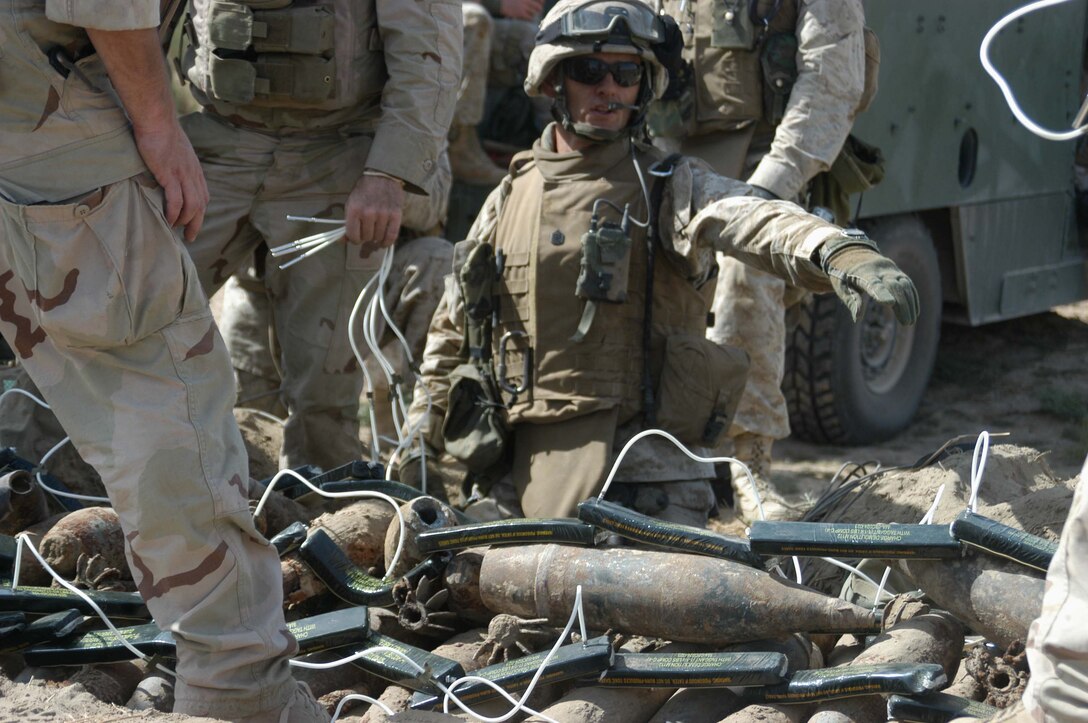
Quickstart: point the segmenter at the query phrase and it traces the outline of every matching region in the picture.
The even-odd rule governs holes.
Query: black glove
[[[835,244],[834,240],[827,245],[833,247],[820,251],[821,265],[830,278],[835,293],[848,308],[854,321],[858,320],[862,303],[860,293],[868,294],[874,301],[892,307],[898,321],[904,325],[912,325],[919,315],[920,303],[917,289],[909,277],[892,261],[878,252],[870,240],[861,236],[857,243]]]

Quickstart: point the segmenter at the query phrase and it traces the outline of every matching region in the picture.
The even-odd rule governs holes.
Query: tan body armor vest
[[[764,79],[760,53],[763,39],[769,35],[795,32],[798,18],[798,0],[758,0],[755,4],[753,19],[749,0],[665,0],[664,9],[678,21],[684,40],[684,60],[694,64],[694,120],[696,133],[743,128],[764,119]]]
[[[595,199],[606,199],[642,222],[647,218],[647,204],[630,158],[628,143],[618,142],[590,150],[569,174],[544,173],[536,161],[525,162],[516,175],[496,227],[494,243],[504,269],[498,287],[498,319],[493,331],[494,361],[505,361],[507,382],[529,388],[510,410],[510,422],[560,421],[537,402],[581,402],[599,410],[620,406],[619,424],[628,421],[642,410],[643,328],[647,259],[646,230],[631,223],[626,299],[620,303],[600,302],[584,340],[572,342],[586,302],[575,295],[582,251],[580,239],[589,227]],[[667,335],[680,332],[705,333],[707,302],[658,248],[654,265],[654,294],[651,375],[656,388]],[[648,183],[655,181],[644,170],[662,157],[657,151],[640,151],[638,156]],[[620,213],[602,206],[601,217],[620,222]],[[529,384],[524,378],[527,351],[531,348]],[[503,336],[509,334],[502,357]],[[531,151],[521,158],[532,159]]]
[[[282,8],[266,9],[272,3],[219,0],[193,0],[193,46],[185,55],[182,66],[189,80],[211,101],[262,108],[292,108],[331,111],[357,106],[366,98],[380,98],[387,76],[374,3],[369,0],[295,0]]]

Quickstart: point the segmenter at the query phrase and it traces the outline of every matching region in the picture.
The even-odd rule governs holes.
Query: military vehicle
[[[877,98],[856,121],[854,135],[882,149],[887,169],[883,182],[852,202],[860,205],[859,224],[917,283],[923,308],[917,326],[900,327],[890,313],[872,303],[856,326],[834,297],[814,297],[798,310],[789,342],[785,385],[794,436],[816,442],[865,443],[889,438],[907,426],[916,412],[933,371],[942,323],[974,326],[1036,313],[1086,297],[1086,229],[1077,230],[1073,181],[1076,142],[1051,142],[1035,136],[1017,122],[998,88],[981,66],[978,47],[987,31],[1006,14],[1026,4],[1026,0],[865,0],[866,22],[880,38],[882,54]],[[1067,3],[1021,17],[996,37],[990,58],[1009,82],[1025,112],[1043,126],[1068,129],[1082,99],[1081,80],[1086,32],[1084,3]]]
[[[1085,231],[1078,234],[1073,183],[1075,142],[1056,143],[1036,137],[1018,123],[977,57],[982,37],[998,20],[1028,0],[864,0],[867,25],[877,33],[882,48],[878,93],[871,107],[856,120],[854,135],[883,151],[887,171],[881,184],[853,200],[858,224],[917,282],[923,310],[915,327],[901,327],[889,310],[871,304],[856,325],[833,295],[813,297],[792,311],[784,383],[794,437],[812,441],[845,444],[874,442],[892,437],[908,425],[916,413],[934,367],[942,323],[974,326],[1036,313],[1087,297]],[[1010,83],[1028,115],[1050,128],[1068,128],[1079,106],[1086,23],[1084,4],[1072,2],[1027,15],[998,35],[990,57]],[[482,136],[526,148],[539,131],[532,127],[531,107],[514,92],[490,99]],[[462,238],[488,190],[454,183],[447,231],[451,239]]]

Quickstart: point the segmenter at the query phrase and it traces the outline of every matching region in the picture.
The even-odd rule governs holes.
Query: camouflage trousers
[[[422,357],[430,321],[444,288],[444,279],[452,265],[452,244],[439,237],[424,237],[399,241],[395,248],[391,272],[383,294],[386,308],[407,344],[407,351],[395,333],[383,323],[379,324],[379,350],[403,379],[401,390],[408,394],[414,386],[415,377],[412,368]],[[238,404],[278,413],[282,379],[280,371],[281,345],[272,333],[272,306],[262,279],[239,273],[222,288],[223,301],[219,322],[229,349],[239,387]],[[373,355],[367,354],[365,361],[373,386],[367,390],[370,404],[375,410],[378,435],[395,438],[400,417],[393,414],[393,390]],[[370,442],[371,432],[364,416],[363,439]],[[357,341],[364,350],[361,333]]]
[[[231,412],[233,389],[228,356],[184,246],[162,218],[162,191],[146,176],[109,185],[69,203],[23,206],[0,201],[0,327],[81,454],[99,472],[126,536],[128,560],[141,594],[159,626],[172,632],[177,642],[176,711],[231,718],[282,707],[293,690],[287,659],[298,650],[284,623],[278,556],[254,526],[246,493],[248,473],[243,443]]]
[[[189,249],[206,292],[213,293],[241,266],[252,261],[254,249],[264,240],[270,248],[329,228],[286,219],[287,214],[342,219],[345,202],[365,166],[372,139],[365,135],[343,135],[335,132],[274,136],[234,126],[208,113],[198,113],[183,117],[182,124],[202,162],[211,198],[201,233]],[[276,336],[281,346],[282,395],[288,414],[280,463],[286,468],[311,463],[327,469],[361,457],[364,452],[359,437],[359,402],[365,381],[348,340],[348,321],[357,296],[381,265],[381,252],[363,256],[360,247],[340,242],[283,271],[269,262],[264,277]],[[431,198],[410,195],[404,215],[437,224],[444,210]],[[443,274],[449,270],[449,259],[430,259]],[[408,208],[413,203],[423,210]]]
[[[1086,460],[1061,537],[1058,549],[1048,569],[1041,615],[1032,623],[1028,634],[1027,653],[1031,675],[1024,698],[1024,705],[1031,719],[1048,723],[1070,723],[1083,720],[1088,706],[1088,631],[1084,626],[1084,617],[1088,612],[1088,582],[1084,574],[1084,562],[1088,554],[1088,460]]]
[[[528,58],[534,46],[537,29],[536,23],[516,19],[493,18],[483,6],[474,2],[462,2],[464,28],[463,41],[463,65],[461,83],[455,110],[454,125],[476,125],[483,119],[487,87],[516,87],[521,85],[526,74]]]

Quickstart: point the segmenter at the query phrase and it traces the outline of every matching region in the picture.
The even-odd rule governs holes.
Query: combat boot
[[[737,516],[747,524],[763,519],[783,521],[798,520],[803,514],[802,507],[788,502],[775,488],[770,479],[772,438],[748,433],[744,433],[734,438],[734,457],[747,465],[754,480],[764,514],[760,515],[758,502],[750,481],[742,466],[736,463],[730,463],[731,481],[734,497],[734,506]]]
[[[470,125],[454,125],[450,129],[448,154],[453,177],[458,180],[469,184],[494,187],[505,177],[505,171],[493,163],[480,144],[476,129]]]

